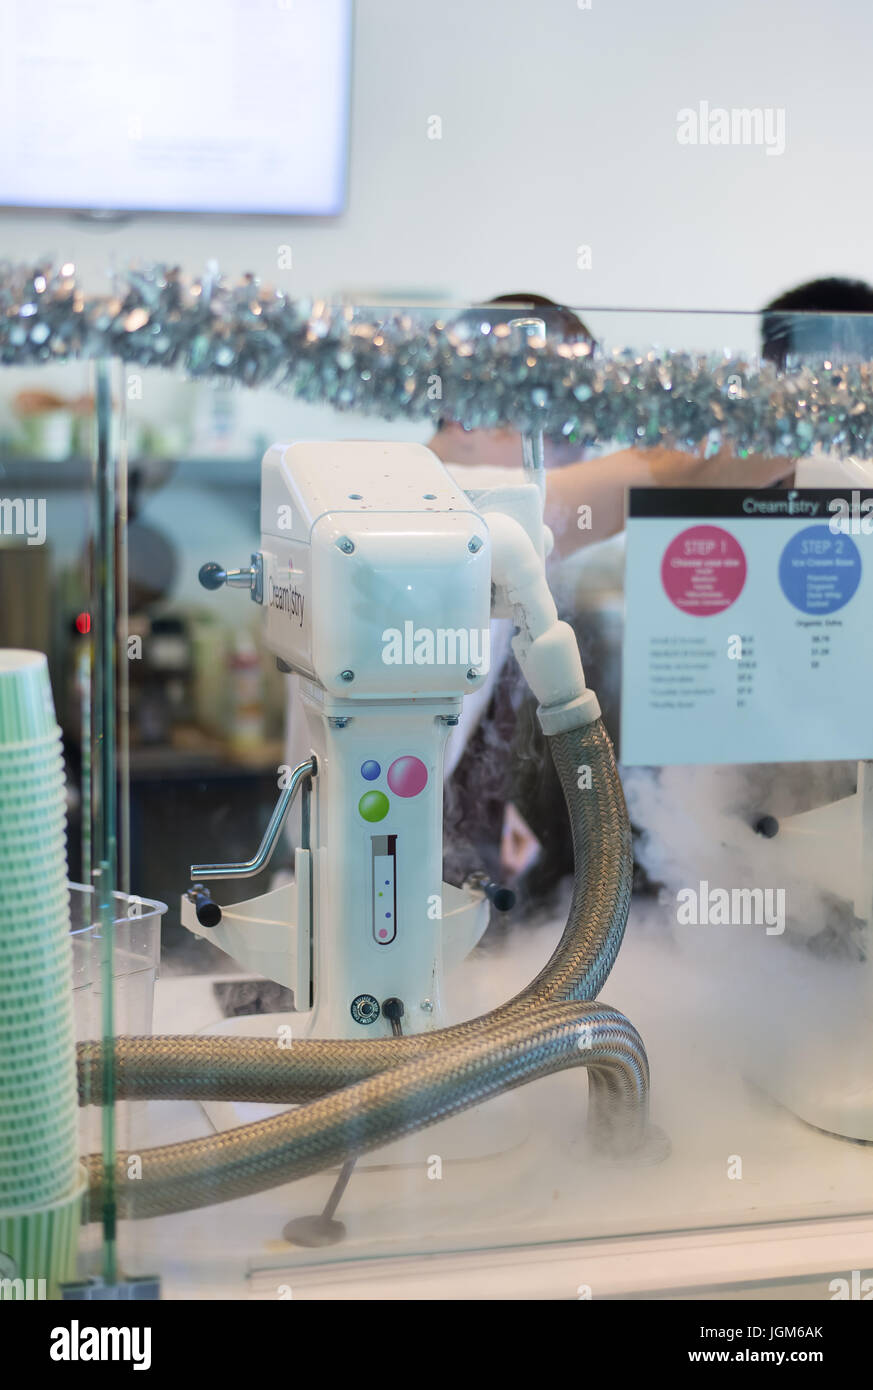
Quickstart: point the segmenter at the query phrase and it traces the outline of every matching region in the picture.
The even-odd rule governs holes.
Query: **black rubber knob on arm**
[[[215,927],[222,921],[222,912],[220,906],[212,900],[208,891],[202,890],[195,893],[194,897],[195,911],[198,920],[201,925],[210,929]]]
[[[205,589],[214,591],[222,587],[225,581],[226,570],[217,562],[206,562],[200,569],[198,575],[199,582]]]

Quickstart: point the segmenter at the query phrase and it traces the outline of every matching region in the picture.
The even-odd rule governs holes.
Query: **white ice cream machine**
[[[502,891],[483,881],[459,887],[442,883],[443,754],[465,695],[481,687],[488,674],[491,616],[517,613],[519,596],[497,571],[518,569],[541,626],[554,627],[556,617],[542,563],[551,537],[542,522],[542,489],[534,468],[519,485],[467,494],[432,453],[422,445],[368,442],[273,445],[262,462],[261,547],[247,568],[231,572],[209,563],[200,572],[205,587],[246,587],[263,610],[265,639],[284,670],[297,674],[308,739],[305,762],[279,771],[280,799],[257,855],[245,864],[191,866],[197,887],[183,900],[183,922],[253,970],[293,988],[302,1034],[358,1038],[428,1030],[442,1024],[442,975],[469,952],[488,924],[488,894],[501,906]],[[267,865],[291,801],[302,794],[301,843],[296,849],[294,881],[246,902],[223,907],[209,892],[208,881],[255,875]],[[575,642],[567,629],[546,655],[546,694],[556,666],[583,684]],[[492,534],[496,523],[502,559],[497,565]]]

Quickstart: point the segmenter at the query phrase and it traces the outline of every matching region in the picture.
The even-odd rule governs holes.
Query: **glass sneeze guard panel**
[[[864,317],[781,321],[762,392],[758,315],[584,310],[544,329],[547,348],[598,348],[608,372],[581,384],[557,434],[535,426],[560,415],[554,375],[540,384],[541,329],[532,311],[357,308],[349,319],[389,338],[399,313],[435,340],[448,324],[475,364],[478,338],[523,333],[519,354],[503,363],[507,397],[531,396],[520,431],[498,416],[492,384],[471,374],[464,393],[469,430],[452,425],[451,373],[423,356],[411,395],[431,381],[433,410],[406,413],[402,399],[343,380],[367,364],[339,360],[333,404],[311,395],[189,381],[168,372],[99,361],[92,370],[94,472],[76,485],[93,503],[91,596],[67,607],[53,679],[56,704],[70,702],[83,757],[67,773],[78,806],[74,882],[93,888],[92,950],[102,951],[99,1022],[91,1003],[80,1063],[99,1105],[84,1107],[93,1198],[78,1271],[109,1281],[159,1271],[172,1297],[241,1296],[256,1282],[371,1259],[781,1223],[870,1212],[872,1117],[863,1104],[870,999],[870,748],[863,712],[871,456],[852,449],[871,351]],[[576,745],[565,713],[544,728],[537,707],[560,705],[570,649],[541,666],[535,640],[551,622],[545,582],[600,703],[602,739]],[[604,878],[581,898],[586,913],[611,903],[592,962],[568,948],[577,909],[571,815]],[[810,415],[805,442],[786,413],[786,380],[847,404],[845,422]],[[511,1041],[477,1020],[522,994],[558,953],[558,993],[500,1015]],[[410,1063],[388,1105],[375,1078],[394,1065],[391,1049]],[[615,746],[631,830],[625,830],[605,738]],[[69,458],[44,471],[50,516]],[[624,890],[615,887],[625,834],[634,848]],[[826,1045],[808,1029],[810,1004],[828,1021]],[[714,383],[724,410],[699,430]],[[61,605],[62,577],[47,577],[48,604]],[[143,938],[135,949],[118,935],[128,921]],[[271,816],[283,823],[257,864]],[[731,411],[741,411],[745,436],[732,438]],[[39,463],[22,453],[9,478]],[[171,1161],[148,1151],[179,1143]]]

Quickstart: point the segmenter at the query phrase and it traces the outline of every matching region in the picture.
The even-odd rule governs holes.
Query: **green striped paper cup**
[[[78,1172],[77,1113],[69,899],[66,880],[65,793],[59,729],[53,708],[47,662],[42,653],[0,649],[0,1209],[46,1208],[71,1192]],[[47,1219],[41,1213],[34,1229]]]
[[[0,746],[43,739],[56,732],[57,725],[52,698],[47,659],[44,653],[17,649],[1,649],[0,654]]]
[[[53,1202],[28,1208],[0,1209],[0,1299],[58,1299],[61,1285],[75,1279],[77,1246],[83,1200],[88,1184],[86,1171],[79,1166],[73,1189]]]

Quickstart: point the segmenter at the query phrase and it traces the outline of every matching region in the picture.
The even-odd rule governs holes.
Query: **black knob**
[[[206,589],[213,591],[221,588],[225,581],[226,571],[221,565],[215,562],[207,562],[200,568],[198,576],[200,584]]]
[[[497,911],[506,912],[512,909],[516,902],[516,895],[514,891],[493,881],[485,881],[479,885],[486,896],[490,900]]]
[[[779,830],[779,820],[772,815],[766,814],[755,823],[754,828],[755,832],[767,838],[772,838],[776,836]]]
[[[212,900],[208,890],[202,890],[194,894],[195,911],[198,920],[202,926],[210,929],[215,927],[222,921],[222,912],[220,906]]]
[[[404,1013],[403,1001],[396,997],[389,997],[382,1002],[381,1008],[383,1014],[390,1022],[393,1036],[398,1037],[402,1036],[401,1020]]]

